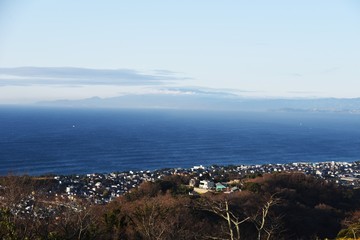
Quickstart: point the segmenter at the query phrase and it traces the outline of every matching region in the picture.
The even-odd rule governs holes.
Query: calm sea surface
[[[360,160],[360,115],[325,113],[264,113],[194,112],[167,110],[93,110],[17,108],[1,107],[0,112],[0,174],[4,175],[9,173],[37,175],[49,173],[63,174],[156,169],[170,167],[189,167],[201,164],[205,165],[252,164],[271,163],[335,161],[351,161]]]

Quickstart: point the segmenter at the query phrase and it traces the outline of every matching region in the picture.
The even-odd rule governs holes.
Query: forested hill
[[[360,237],[360,192],[356,189],[348,188],[300,173],[278,173],[246,177],[229,182],[229,188],[236,189],[230,193],[211,191],[204,194],[196,194],[189,185],[189,176],[172,175],[155,182],[145,182],[132,191],[105,205],[93,205],[83,199],[71,199],[58,196],[54,198],[46,197],[54,181],[48,178],[15,177],[11,176],[1,178],[1,192],[0,239],[7,239],[327,239],[343,238],[351,239]],[[31,200],[33,208],[18,209],[23,203]]]

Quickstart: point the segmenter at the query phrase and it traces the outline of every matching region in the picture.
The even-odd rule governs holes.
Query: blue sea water
[[[37,175],[52,173],[57,174],[64,174],[156,169],[171,167],[189,167],[200,164],[207,165],[282,163],[305,161],[306,162],[335,161],[355,161],[360,159],[360,115],[332,113],[282,113],[264,112],[260,113],[240,112],[216,112],[161,110],[121,110],[22,108],[3,107],[0,110],[0,174],[5,175],[9,173]]]

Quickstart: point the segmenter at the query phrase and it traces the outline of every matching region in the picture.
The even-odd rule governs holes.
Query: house
[[[225,190],[226,190],[227,187],[225,185],[221,183],[216,183],[216,191],[221,192]]]
[[[202,180],[201,182],[200,180],[199,188],[204,189],[208,189],[206,190],[214,188],[215,186],[214,182],[207,180]]]

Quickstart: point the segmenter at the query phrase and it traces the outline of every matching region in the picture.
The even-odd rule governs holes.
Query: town
[[[71,199],[80,198],[85,199],[94,204],[105,204],[137,187],[143,182],[154,182],[162,179],[167,176],[176,175],[186,176],[190,178],[189,185],[201,193],[208,191],[219,191],[230,192],[236,190],[241,190],[240,184],[242,179],[251,176],[257,176],[270,173],[293,172],[298,172],[324,179],[341,185],[356,188],[360,188],[360,161],[352,162],[333,162],[307,163],[271,164],[257,165],[221,166],[214,165],[208,167],[200,165],[188,169],[180,168],[165,169],[150,171],[135,171],[117,172],[102,174],[71,175],[67,176],[63,175],[53,176],[58,183],[56,189],[49,192],[49,195],[54,194],[58,197]],[[231,189],[228,186],[230,182],[239,184]],[[188,193],[193,194],[194,192]]]
[[[342,162],[298,163],[230,166],[194,166],[190,168],[169,168],[169,169],[71,175],[21,176],[5,176],[0,179],[0,221],[6,234],[24,230],[21,226],[31,226],[36,229],[33,234],[44,234],[45,237],[35,239],[47,239],[55,234],[59,234],[59,239],[74,239],[75,234],[81,239],[89,239],[83,231],[96,230],[95,234],[102,234],[98,239],[111,234],[112,224],[125,224],[122,229],[132,228],[134,223],[122,220],[136,219],[137,214],[151,214],[141,215],[141,225],[144,218],[151,217],[154,209],[165,209],[162,214],[173,214],[173,210],[180,207],[179,216],[187,212],[186,218],[191,219],[207,213],[214,207],[230,201],[242,199],[251,201],[241,201],[231,205],[232,209],[243,207],[261,207],[253,213],[261,212],[262,203],[274,203],[281,213],[287,212],[286,219],[282,223],[293,232],[297,231],[291,220],[304,211],[310,217],[305,220],[319,224],[328,221],[339,224],[346,214],[338,216],[339,210],[352,212],[354,208],[358,208],[360,183],[360,161],[354,162]],[[337,225],[334,229],[324,228],[325,233],[334,236],[338,233],[343,235],[348,232],[339,232],[342,226]],[[314,208],[320,215],[329,213],[318,220],[313,214]],[[303,235],[308,226],[306,222],[298,234]],[[161,215],[157,215],[156,221],[168,221]],[[208,225],[214,221],[214,215],[209,214]],[[249,215],[247,224],[253,224]],[[48,223],[52,228],[42,228]],[[287,182],[291,183],[291,188],[287,189]],[[273,193],[271,186],[277,186]],[[20,239],[16,237],[3,239]],[[190,233],[198,233],[195,229]],[[287,211],[292,208],[297,211]],[[263,180],[260,184],[256,180]],[[219,218],[220,224],[223,218]]]

